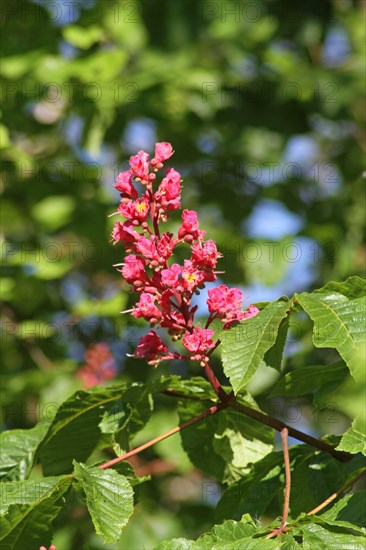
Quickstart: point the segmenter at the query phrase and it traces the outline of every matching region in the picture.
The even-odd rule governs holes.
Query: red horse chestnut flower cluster
[[[238,289],[221,285],[209,290],[207,302],[209,313],[205,328],[195,325],[194,320],[198,305],[192,305],[192,297],[205,287],[205,283],[216,281],[216,265],[221,256],[213,240],[204,240],[206,232],[200,229],[197,213],[191,210],[183,210],[181,223],[176,236],[168,232],[160,233],[161,224],[166,222],[171,211],[181,209],[181,174],[173,168],[168,168],[160,183],[156,185],[156,174],[174,153],[170,142],[156,143],[154,156],[150,161],[148,153],[140,151],[129,159],[130,169],[119,174],[114,187],[121,193],[121,202],[116,213],[124,217],[124,221],[117,221],[112,232],[113,244],[122,243],[127,253],[120,270],[125,279],[140,296],[136,304],[129,312],[136,318],[142,318],[149,322],[151,327],[160,326],[166,328],[174,341],[181,340],[188,353],[171,352],[154,329],[141,339],[133,356],[147,359],[150,364],[155,365],[162,361],[181,358],[199,361],[204,367],[209,356],[219,343],[213,339],[215,332],[208,328],[215,319],[221,319],[224,329],[230,328],[234,323],[255,316],[259,310],[252,304],[246,312],[242,311],[242,292]],[[175,247],[182,242],[190,247],[190,257],[181,264],[170,262]],[[135,186],[138,182],[144,191],[139,195]]]

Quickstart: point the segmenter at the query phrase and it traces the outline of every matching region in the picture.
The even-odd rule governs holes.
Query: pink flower
[[[167,286],[174,288],[178,284],[178,280],[179,276],[181,273],[181,266],[178,264],[174,264],[170,267],[172,268],[164,269],[161,272],[161,280],[164,285]]]
[[[242,294],[240,290],[236,288],[229,289],[226,285],[219,285],[218,287],[209,290],[207,302],[210,313],[221,319],[227,325],[223,328],[229,328],[232,324],[234,322],[244,319],[244,312],[241,311],[242,301]]]
[[[145,271],[145,262],[140,258],[132,254],[125,257],[125,262],[121,270],[122,274],[128,283],[132,283],[135,286],[141,287],[142,283],[147,281],[147,277]]]
[[[159,170],[162,166],[164,161],[170,158],[174,153],[171,143],[166,142],[155,143],[155,155],[153,159],[151,161],[151,165]]]
[[[155,195],[156,200],[160,203],[161,207],[165,210],[174,210],[180,208],[180,202],[181,188],[180,184],[181,180],[181,176],[179,172],[176,171],[172,168],[167,170],[167,175],[162,181],[159,187],[158,191]]]
[[[244,314],[244,318],[247,319],[251,318],[255,316],[259,313],[259,309],[255,306],[254,305],[250,305],[248,308],[248,309]]]
[[[153,260],[158,258],[155,241],[156,243],[156,237],[153,235],[148,239],[144,236],[141,237],[136,245],[136,250],[146,258]]]
[[[183,239],[189,242],[199,239],[203,238],[206,232],[198,230],[199,226],[197,212],[194,211],[184,210],[182,214],[182,224],[178,231],[178,238]]]
[[[217,250],[217,248],[213,240],[207,240],[204,244],[200,243],[194,243],[192,247],[192,261],[198,266],[203,269],[212,269],[216,267],[217,259],[222,256]]]
[[[205,354],[208,349],[212,348],[216,345],[211,339],[214,334],[214,330],[203,329],[197,326],[194,329],[192,333],[186,332],[183,338],[182,342],[189,352],[199,354]]]
[[[217,313],[221,315],[225,315],[229,311],[235,311],[239,309],[242,305],[242,294],[240,290],[236,288],[229,289],[226,285],[219,285],[218,287],[208,290],[208,297],[207,302],[210,313]]]
[[[140,235],[135,231],[132,223],[130,222],[121,223],[120,221],[117,221],[113,229],[112,234],[112,238],[115,244],[119,242],[132,243],[136,242],[140,239]]]
[[[149,164],[148,160],[149,156],[146,152],[140,151],[135,155],[130,157],[129,163],[131,167],[132,172],[135,177],[143,181],[147,181],[149,177]]]
[[[159,257],[159,262],[162,263],[171,256],[174,247],[176,243],[175,239],[172,238],[174,234],[170,233],[164,233],[161,238],[157,245],[157,250]]]
[[[157,308],[154,301],[154,297],[150,294],[143,292],[140,297],[140,299],[137,303],[131,314],[136,318],[140,318],[142,317],[150,322],[155,323],[160,319],[161,319],[162,315],[161,311]]]
[[[176,307],[172,306],[174,301],[179,303],[181,299],[178,291],[170,289],[166,289],[162,294],[159,302],[163,312],[163,318],[161,322],[161,326],[168,328],[170,334],[182,334],[185,330],[186,321],[182,313],[176,310]]]
[[[163,359],[162,354],[169,353],[167,346],[165,345],[155,331],[150,331],[147,335],[143,336],[140,340],[135,353],[135,356],[141,358],[146,358],[150,362],[155,363]],[[170,354],[169,356],[166,358],[170,358]]]
[[[144,222],[147,218],[149,213],[150,207],[150,202],[148,197],[149,196],[145,195],[140,198],[134,201],[130,200],[126,203],[121,203],[118,208],[118,212],[128,219],[131,220],[134,225],[138,225]]]
[[[182,284],[183,288],[191,292],[198,286],[202,284],[205,279],[204,275],[202,271],[198,270],[191,260],[184,260],[184,266],[182,272]]]
[[[138,194],[132,182],[132,171],[128,170],[120,173],[117,178],[115,185],[114,185],[116,189],[122,193],[127,197],[132,198],[137,198]]]

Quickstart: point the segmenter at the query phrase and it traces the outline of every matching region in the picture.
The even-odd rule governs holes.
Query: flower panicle
[[[213,239],[205,240],[206,232],[199,227],[197,211],[184,209],[182,213],[181,222],[176,235],[168,232],[160,233],[161,224],[167,221],[171,212],[181,209],[182,178],[180,173],[173,168],[169,168],[158,184],[157,174],[164,164],[174,153],[172,145],[167,142],[156,143],[154,157],[149,161],[149,154],[143,151],[131,156],[129,161],[130,169],[119,174],[114,187],[121,193],[121,200],[117,213],[125,219],[115,223],[112,233],[113,244],[121,243],[127,254],[122,262],[115,265],[134,292],[139,293],[139,298],[134,307],[123,312],[150,322],[150,328],[161,327],[166,328],[173,342],[181,340],[188,353],[184,355],[169,350],[154,329],[142,337],[133,356],[147,359],[149,364],[156,366],[162,361],[182,358],[197,361],[204,366],[208,360],[208,356],[217,346],[213,339],[216,332],[208,327],[215,319],[222,320],[224,330],[236,323],[254,316],[260,311],[252,304],[245,313],[242,309],[242,292],[237,288],[228,288],[225,284],[209,290],[207,302],[209,314],[205,329],[195,324],[196,305],[192,306],[192,298],[204,288],[206,283],[216,281],[218,272],[216,267],[221,255]],[[183,243],[190,247],[191,255],[182,265],[171,261],[176,245]],[[135,183],[143,185],[143,193],[139,196]]]

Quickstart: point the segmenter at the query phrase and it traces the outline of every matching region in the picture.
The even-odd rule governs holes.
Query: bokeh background
[[[3,0],[1,7],[2,37],[2,115],[0,129],[2,161],[2,387],[4,428],[29,427],[77,389],[110,380],[143,380],[167,372],[199,375],[199,369],[181,364],[159,367],[158,374],[141,361],[126,358],[147,326],[118,313],[134,301],[113,264],[121,260],[123,251],[110,244],[110,233],[119,196],[112,186],[119,171],[126,169],[129,156],[142,149],[152,152],[155,141],[171,141],[176,151],[171,163],[184,177],[183,207],[198,210],[202,226],[223,252],[221,281],[241,287],[248,304],[323,286],[324,282],[364,274],[365,243],[364,238],[365,206],[363,163],[365,147],[364,68],[365,2],[353,0],[210,1],[196,0],[91,0],[19,1]],[[153,481],[140,487],[140,502],[120,545],[107,548],[141,548],[172,536],[196,537],[213,523],[213,507],[221,489],[188,462],[176,437],[145,453],[136,465],[140,473],[154,473]],[[315,411],[310,400],[279,404],[278,415],[315,434],[339,433],[349,425],[347,402],[328,396],[324,407]],[[69,516],[58,519],[56,542],[58,548],[104,548],[80,503],[73,504]],[[334,352],[311,349],[311,323],[300,316],[293,324],[287,344],[288,366],[338,361]],[[137,444],[173,426],[177,420],[170,404],[162,400],[159,411],[136,440]],[[267,410],[272,403],[264,398],[276,375],[263,365],[250,387]],[[219,353],[214,362],[220,374]],[[170,220],[172,230],[179,220]]]

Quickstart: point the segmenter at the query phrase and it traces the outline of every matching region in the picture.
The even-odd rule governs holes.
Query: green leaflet
[[[39,548],[41,544],[49,546],[52,536],[52,523],[63,506],[62,497],[70,486],[72,479],[71,475],[51,480],[39,482],[37,490],[37,482],[12,482],[11,487],[13,494],[6,497],[9,504],[6,512],[0,519],[0,533],[1,549],[6,550],[18,550],[28,548]],[[26,483],[27,494],[24,494],[21,484]],[[8,492],[8,483],[4,490]],[[17,500],[18,504],[10,504]],[[17,488],[14,483],[18,484]]]
[[[235,327],[224,333],[222,344],[222,356],[224,372],[229,378],[235,392],[236,393],[247,384],[254,374],[265,354],[273,347],[276,342],[280,325],[282,321],[287,316],[290,304],[287,298],[281,298],[280,300],[270,303],[255,317],[241,322]],[[277,343],[283,347],[283,339]],[[273,350],[271,355],[273,363],[274,354]],[[276,357],[276,362],[278,365],[278,357]]]
[[[343,383],[347,376],[349,376],[349,371],[343,362],[338,362],[334,364],[326,365],[302,366],[288,373],[280,379],[274,386],[271,392],[270,396],[278,396],[297,397],[314,393],[323,388],[336,387]]]
[[[348,533],[341,533],[326,529],[318,524],[311,524],[302,528],[303,540],[303,550],[314,550],[315,548],[318,550],[336,550],[352,548],[352,550],[365,550],[365,536],[355,536]]]
[[[229,518],[236,519],[240,518],[242,514],[249,513],[256,516],[267,513],[270,515],[281,514],[283,504],[284,464],[282,451],[274,451],[257,462],[251,465],[246,474],[224,491],[216,509],[216,518],[220,520]],[[292,516],[296,516],[305,510],[311,509],[324,500],[346,481],[346,466],[324,452],[314,455],[312,446],[303,444],[290,447],[290,461],[292,476],[292,486],[290,502],[290,512]]]
[[[336,348],[348,366],[354,379],[359,382],[365,382],[365,361],[366,339],[365,335],[366,313],[366,297],[361,297],[350,300],[345,295],[334,292],[330,293],[315,292],[311,294],[303,293],[295,296],[295,298],[312,319],[314,323],[313,341],[315,346],[321,348]]]
[[[40,448],[40,455],[45,475],[54,475],[72,472],[72,459],[86,460],[92,452],[100,439],[102,433],[116,433],[122,445],[127,446],[130,438],[145,425],[152,411],[151,393],[161,391],[170,384],[170,377],[164,377],[148,384],[137,383],[93,389],[88,391],[78,391],[60,406],[56,415]]]
[[[245,515],[239,523],[231,520],[215,526],[210,532],[200,537],[195,541],[190,541],[186,539],[174,539],[170,541],[164,541],[154,548],[154,550],[241,550],[245,549],[252,550],[267,550],[279,548],[278,542],[274,540],[266,540],[262,538],[252,538],[256,533],[257,529],[255,524],[249,515]]]
[[[32,468],[37,450],[45,435],[48,429],[49,422],[43,421],[38,423],[35,427],[27,430],[12,430],[6,431],[0,434],[0,477],[3,481],[8,480],[26,480]]]
[[[319,516],[326,521],[342,521],[352,523],[360,527],[366,528],[366,517],[365,513],[366,505],[366,490],[362,490],[348,495],[342,498],[327,511]]]
[[[133,490],[127,478],[116,471],[109,469],[104,470],[96,467],[89,467],[80,463],[74,462],[75,470],[75,475],[85,493],[88,509],[92,518],[97,534],[102,535],[105,541],[110,543],[115,542],[120,538],[123,527],[127,524],[129,518],[133,511]]]
[[[351,427],[344,433],[340,442],[337,449],[355,454],[359,452],[366,456],[366,423],[364,417],[356,417],[353,421]]]
[[[72,472],[72,459],[86,460],[95,447],[100,437],[100,432],[98,424],[104,412],[120,397],[121,389],[109,388],[100,388],[89,391],[78,391],[61,405],[40,449],[40,456],[45,475],[54,475]]]
[[[15,481],[0,484],[0,513],[1,515],[5,514],[9,507],[14,504],[22,504],[31,505],[37,502],[39,499],[44,498],[49,494],[50,495],[59,485],[62,480],[71,480],[70,476],[62,476],[60,477],[50,477],[37,480]]]
[[[190,459],[196,467],[226,483],[231,483],[241,477],[246,470],[249,464],[257,461],[272,451],[273,445],[273,430],[247,417],[234,409],[228,408],[207,418],[204,422],[199,422],[181,431],[182,444]],[[180,422],[183,422],[203,412],[207,408],[200,403],[185,400],[179,403]]]

